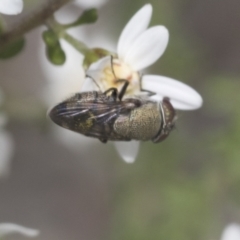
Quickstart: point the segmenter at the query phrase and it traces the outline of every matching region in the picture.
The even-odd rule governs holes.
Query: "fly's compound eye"
[[[169,134],[173,128],[175,124],[176,118],[176,112],[171,103],[170,104],[170,100],[168,97],[164,97],[162,101],[162,103],[160,103],[160,109],[162,117],[162,125],[158,133],[152,140],[155,144],[156,143],[160,142],[167,138]]]

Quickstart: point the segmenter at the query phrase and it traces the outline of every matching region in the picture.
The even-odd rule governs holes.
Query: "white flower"
[[[80,87],[84,78],[84,71],[82,67],[82,56],[76,51],[70,45],[63,41],[61,41],[62,46],[66,52],[67,60],[65,64],[61,67],[57,67],[52,64],[46,60],[46,56],[42,54],[44,54],[44,50],[40,48],[41,56],[41,65],[44,71],[43,71],[46,76],[47,84],[42,93],[45,104],[50,108],[64,100],[74,94],[75,94],[77,89],[80,89]],[[79,143],[82,139],[80,135],[57,127],[54,130],[54,134],[60,142],[69,143],[76,143],[79,147]]]
[[[66,61],[64,65],[60,67],[54,65],[47,61],[45,53],[45,46],[41,40],[41,47],[39,50],[40,63],[46,80],[46,84],[42,94],[44,102],[48,107],[49,109],[74,94],[80,89],[85,77],[85,73],[83,67],[83,56],[64,40],[60,40],[62,48],[66,54]],[[66,24],[75,20],[79,15],[79,10],[92,7],[100,7],[108,0],[77,0],[70,2],[60,9],[54,14],[58,21]],[[77,133],[61,128],[57,126],[53,126],[52,131],[55,137],[60,143],[65,145],[72,150],[78,152],[80,148],[85,149],[90,146],[94,141],[94,140]],[[89,25],[69,29],[68,32],[77,39],[84,42],[87,41],[89,47],[94,47],[100,42],[104,46],[112,45],[104,34],[93,24],[91,27],[95,30],[88,29]],[[97,38],[91,35],[96,34]]]
[[[9,15],[15,15],[21,13],[23,9],[23,1],[21,0],[0,0],[0,13],[1,13]]]
[[[3,237],[8,236],[6,235],[17,233],[23,235],[27,237],[36,237],[39,233],[39,231],[34,229],[27,228],[16,224],[10,223],[0,223],[0,240]]]
[[[106,0],[75,0],[74,4],[75,3],[77,5],[78,5],[83,8],[86,9],[97,7],[100,7],[108,1]]]
[[[14,146],[13,140],[11,135],[4,129],[4,125],[5,126],[7,121],[7,117],[5,113],[1,112],[0,113],[0,177],[6,177],[9,173],[11,160],[13,152]],[[0,89],[0,106],[2,103],[4,98],[3,94]]]
[[[220,240],[240,240],[240,225],[235,223],[230,223],[232,224],[227,225],[223,232]]]
[[[108,0],[74,0],[76,1],[71,1],[67,4],[58,10],[54,15],[58,21],[62,23],[66,23],[66,24],[75,20],[79,17],[79,11],[73,11],[73,9],[79,8],[80,11],[92,8],[99,8],[103,6]],[[80,38],[81,40],[83,39],[81,38]]]
[[[11,160],[14,146],[12,137],[6,130],[0,129],[0,177],[4,177],[8,176],[10,169]]]
[[[160,101],[165,97],[169,97],[172,104],[175,109],[190,110],[199,108],[202,104],[202,98],[193,88],[183,83],[165,76],[153,75],[145,75],[141,76],[140,71],[154,63],[165,51],[169,38],[168,30],[163,26],[156,26],[148,28],[152,13],[152,6],[148,4],[144,6],[132,17],[123,30],[120,36],[117,47],[117,56],[111,63],[111,57],[106,57],[101,59],[89,67],[87,74],[89,76],[97,82],[102,92],[112,87],[118,88],[119,91],[122,86],[122,82],[117,82],[116,79],[126,79],[130,82],[126,94],[130,96],[142,94],[142,89],[156,93],[157,94],[150,98]],[[127,142],[115,143],[117,150],[127,163],[133,162],[137,155],[139,142],[135,141],[131,142]],[[92,80],[88,78],[80,91],[88,91],[95,88]]]

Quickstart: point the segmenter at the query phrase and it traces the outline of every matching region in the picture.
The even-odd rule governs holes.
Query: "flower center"
[[[126,95],[132,95],[137,94],[140,92],[141,86],[141,80],[138,72],[135,71],[129,66],[120,60],[118,59],[113,59],[113,62],[109,65],[106,66],[103,70],[103,75],[101,81],[103,85],[103,89],[106,90],[110,88],[117,88],[119,92],[120,91],[124,83],[126,79],[129,83],[126,93]]]

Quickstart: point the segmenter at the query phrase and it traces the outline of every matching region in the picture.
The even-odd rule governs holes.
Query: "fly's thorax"
[[[142,100],[142,105],[136,108],[135,108],[127,114],[123,114],[119,116],[116,120],[114,124],[114,131],[118,133],[120,135],[122,135],[131,139],[139,140],[143,140],[143,141],[152,139],[156,134],[159,130],[161,126],[161,117],[158,103],[152,101],[148,101]]]
[[[100,77],[100,85],[103,91],[105,91],[110,88],[117,88],[119,92],[123,86],[123,82],[118,80],[125,80],[129,81],[129,84],[126,93],[126,95],[131,95],[138,94],[140,91],[140,76],[138,72],[133,70],[131,67],[119,59],[113,59],[111,63],[111,60],[110,63],[104,68]]]

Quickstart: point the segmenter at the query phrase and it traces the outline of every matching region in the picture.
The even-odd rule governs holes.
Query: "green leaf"
[[[53,47],[57,45],[59,45],[59,40],[57,35],[51,30],[47,30],[43,32],[42,36],[45,43],[48,47]]]
[[[58,45],[49,47],[48,46],[46,50],[47,56],[50,62],[51,62],[56,65],[62,65],[64,64],[66,60],[66,56],[64,51],[62,49],[60,45],[60,44]]]
[[[95,9],[90,9],[85,11],[84,11],[82,15],[74,22],[69,24],[64,25],[65,28],[69,28],[85,24],[88,24],[96,22],[96,21],[98,17],[97,10]]]
[[[7,59],[12,57],[18,54],[23,48],[25,44],[25,42],[24,38],[22,38],[20,39],[15,41],[7,45],[4,49],[0,51],[0,59]]]
[[[89,9],[91,10],[87,10],[83,12],[83,13],[76,22],[76,24],[80,25],[83,24],[87,24],[96,22],[98,17],[97,12],[97,10],[95,9]]]
[[[65,53],[61,47],[58,36],[57,35],[54,31],[50,30],[47,30],[43,32],[42,36],[44,41],[46,45],[46,51],[47,57],[51,63],[55,64],[56,65],[62,65],[64,64],[66,60],[66,56]]]

